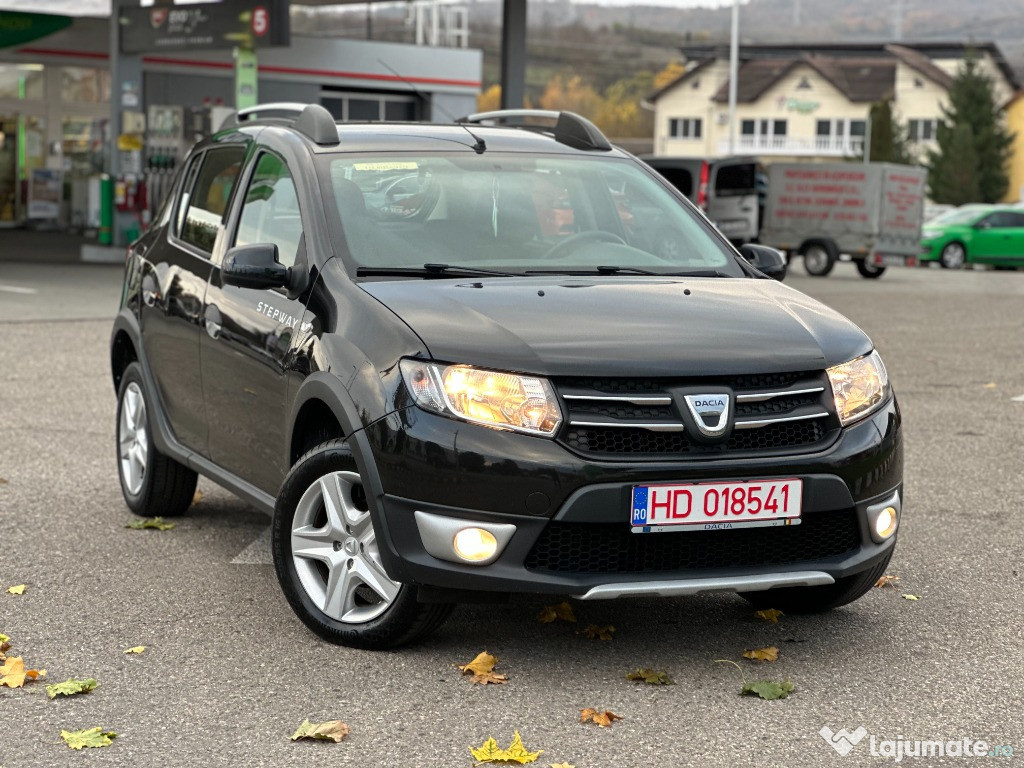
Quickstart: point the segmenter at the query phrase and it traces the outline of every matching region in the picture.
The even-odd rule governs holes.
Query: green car
[[[980,263],[1006,267],[1024,267],[1024,209],[986,205],[967,205],[952,210],[925,223],[922,230],[921,257],[922,262],[937,261],[945,268],[958,269],[969,263]]]

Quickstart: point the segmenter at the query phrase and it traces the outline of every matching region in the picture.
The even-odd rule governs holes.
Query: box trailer
[[[760,242],[792,254],[802,255],[808,274],[826,276],[843,253],[855,261],[859,272],[863,277],[878,278],[891,265],[915,266],[918,262],[927,171],[920,167],[882,163],[846,163],[820,164],[774,164],[768,168],[768,191]]]

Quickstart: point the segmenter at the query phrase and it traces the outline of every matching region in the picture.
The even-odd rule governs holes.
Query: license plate
[[[872,259],[872,263],[877,266],[906,266],[913,267],[917,265],[918,261],[918,257],[895,254],[889,254],[875,253]]]
[[[632,490],[631,522],[633,533],[727,529],[746,527],[767,527],[800,524],[802,481],[798,479],[783,479],[634,486]]]

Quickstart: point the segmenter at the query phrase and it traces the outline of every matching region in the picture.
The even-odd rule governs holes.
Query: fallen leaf
[[[472,675],[470,682],[481,685],[494,684],[505,684],[508,680],[507,675],[493,672],[494,667],[499,659],[485,651],[478,654],[470,663],[463,665],[456,665],[464,675]]]
[[[543,750],[531,751],[527,750],[523,744],[519,732],[515,730],[513,740],[507,750],[501,748],[492,736],[480,748],[468,747],[477,764],[490,763],[508,763],[512,762],[520,764],[535,762]]]
[[[755,612],[755,615],[764,620],[771,623],[778,623],[778,618],[785,614],[781,611],[773,608],[771,609],[759,610]]]
[[[142,645],[132,647],[124,650],[123,653],[126,654],[141,654],[146,650],[146,646]]]
[[[103,747],[110,746],[117,733],[111,732],[105,732],[99,727],[72,732],[62,730],[61,737],[71,749],[79,750],[85,747]]]
[[[27,587],[24,583],[19,585],[13,586],[5,590],[9,593],[13,595],[22,595]]]
[[[989,382],[984,385],[983,384],[983,388],[988,389],[993,389],[998,388],[998,384],[995,382]]]
[[[567,602],[563,602],[559,604],[544,607],[538,615],[537,620],[541,623],[551,623],[558,620],[575,623],[576,619],[571,605]]]
[[[591,624],[582,630],[581,634],[590,639],[612,640],[616,629],[613,625],[606,625],[602,626]]]
[[[26,679],[33,680],[45,676],[47,670],[25,669],[23,657],[14,657],[6,658],[2,666],[0,664],[0,686],[6,686],[10,688],[22,688]]]
[[[165,521],[161,516],[149,518],[134,521],[125,525],[125,528],[138,530],[147,529],[154,529],[163,531],[172,529],[177,525],[173,522]]]
[[[201,501],[203,497],[202,491],[198,487],[195,491],[191,504],[193,506],[198,505]]]
[[[1,632],[0,633],[0,643],[7,643],[10,639],[10,637],[5,634]]]
[[[888,586],[895,588],[895,582],[899,582],[901,578],[897,575],[887,574],[879,578],[875,585],[876,588],[881,588]]]
[[[668,673],[664,671],[659,671],[649,668],[639,668],[625,675],[628,680],[655,685],[670,685],[675,683]]]
[[[599,711],[592,708],[586,708],[581,710],[580,723],[591,721],[601,727],[610,727],[614,721],[623,719],[622,717],[610,711]]]
[[[920,600],[920,597],[916,595],[910,594],[903,594],[902,597],[907,600],[913,601],[917,601]]]
[[[6,640],[2,640],[0,643],[0,663],[6,659],[6,651],[10,650],[11,644]],[[1,634],[0,633],[0,638],[7,637]]]
[[[488,672],[488,673],[473,675],[470,679],[471,684],[477,684],[481,685],[492,684],[503,684],[508,682],[508,678],[507,675],[493,672]]]
[[[8,483],[8,480],[2,477],[0,477],[0,485],[4,485]]]
[[[746,658],[753,660],[764,662],[773,662],[777,660],[779,652],[778,647],[773,646],[745,651],[742,655]]]
[[[46,685],[46,693],[50,699],[54,699],[57,695],[70,696],[82,693],[87,693],[95,689],[98,685],[98,681],[93,678],[85,679],[69,679],[63,683]]]
[[[349,726],[340,720],[335,720],[314,724],[306,718],[296,731],[289,737],[293,741],[304,739],[331,741],[337,743],[343,741],[349,734]]]
[[[571,765],[566,762],[556,764],[549,764],[549,768],[576,768],[576,765]]]
[[[795,685],[789,680],[778,682],[766,680],[761,680],[743,684],[741,691],[741,695],[747,695],[758,696],[763,699],[768,700],[774,700],[786,697],[795,690]]]

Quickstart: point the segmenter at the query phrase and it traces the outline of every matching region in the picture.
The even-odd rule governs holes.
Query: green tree
[[[914,156],[908,144],[906,128],[899,123],[894,113],[892,98],[873,103],[869,113],[870,137],[870,161],[904,164],[914,164]]]
[[[949,91],[949,105],[943,108],[943,120],[938,124],[937,135],[938,149],[928,151],[929,193],[934,202],[960,204],[968,202],[995,203],[1004,196],[1009,182],[1007,168],[1013,136],[1005,127],[1002,108],[996,104],[991,81],[979,67],[976,57],[969,55],[960,69]]]

